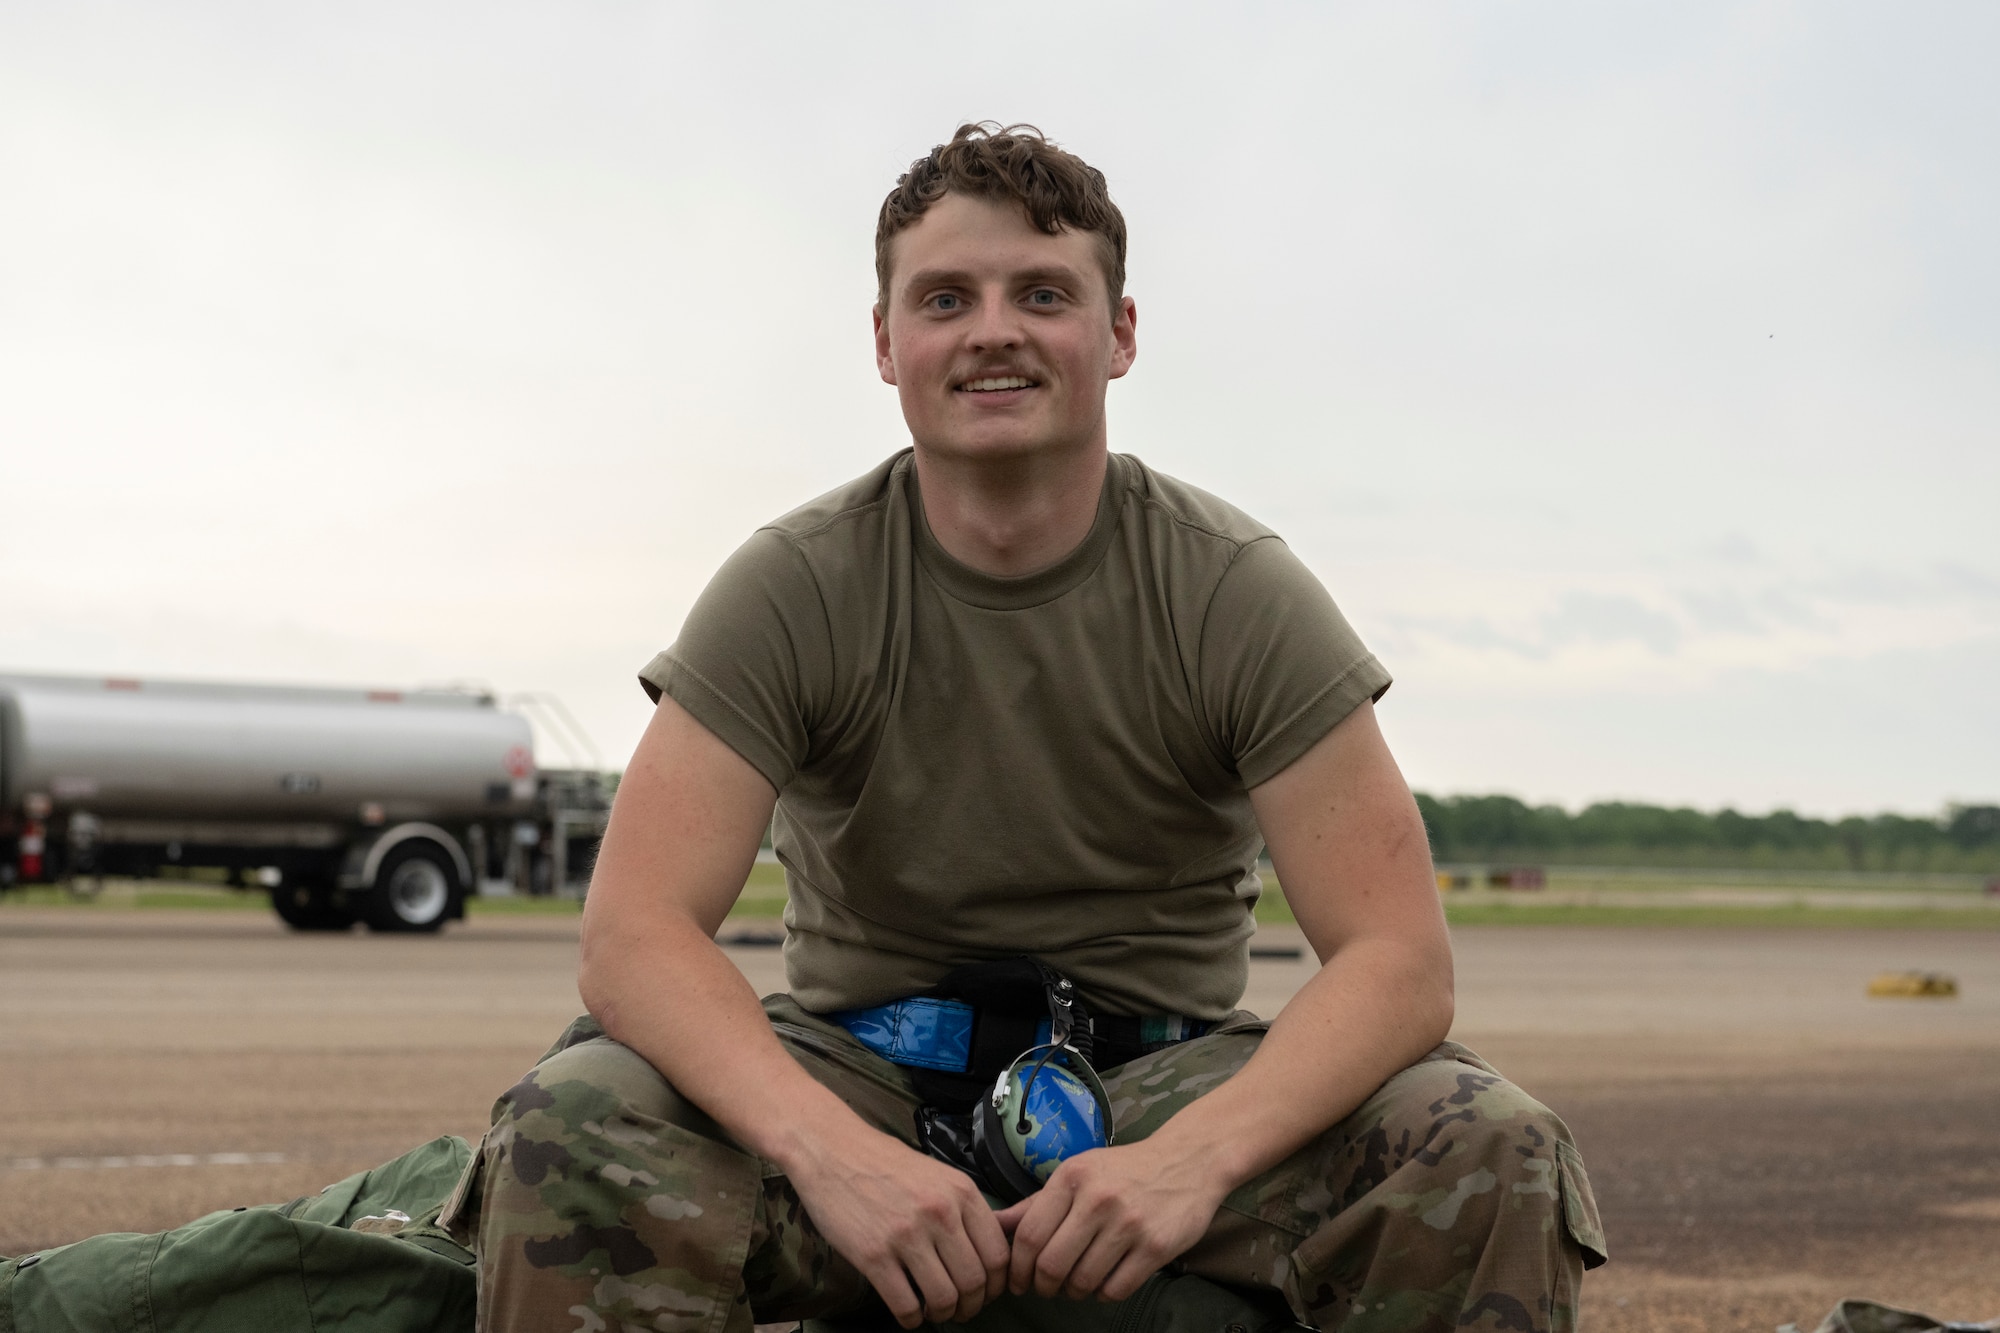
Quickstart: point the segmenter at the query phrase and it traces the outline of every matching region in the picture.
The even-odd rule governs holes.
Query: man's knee
[[[1393,1131],[1413,1164],[1426,1170],[1465,1174],[1483,1183],[1488,1172],[1496,1184],[1521,1185],[1528,1194],[1541,1192],[1534,1183],[1546,1179],[1554,1169],[1555,1141],[1568,1138],[1568,1130],[1548,1108],[1486,1066],[1451,1058],[1427,1060],[1394,1077],[1376,1097],[1382,1130]]]
[[[1433,1059],[1405,1071],[1383,1089],[1395,1093],[1402,1106],[1393,1115],[1409,1138],[1408,1161],[1425,1187],[1406,1196],[1427,1226],[1447,1230],[1464,1225],[1531,1233],[1574,1242],[1591,1264],[1599,1261],[1605,1246],[1580,1155],[1567,1125],[1545,1105],[1472,1057]]]
[[[644,1126],[653,1123],[675,1124],[708,1138],[723,1136],[712,1120],[683,1097],[639,1053],[607,1037],[599,1037],[552,1053],[497,1099],[491,1115],[494,1128],[534,1121],[541,1127],[569,1132],[600,1133],[605,1125]]]
[[[633,1203],[643,1203],[662,1190],[667,1139],[687,1143],[683,1132],[726,1144],[715,1124],[684,1098],[638,1053],[602,1036],[552,1053],[495,1101],[490,1130],[461,1190],[463,1201],[453,1210],[456,1226],[469,1232],[520,1223],[537,1230],[558,1217],[591,1218],[609,1226]]]

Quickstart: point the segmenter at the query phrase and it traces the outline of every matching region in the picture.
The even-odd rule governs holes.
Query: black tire
[[[347,931],[355,924],[357,917],[353,911],[340,904],[331,889],[324,886],[300,884],[288,884],[274,887],[270,892],[273,908],[283,921],[295,930],[316,932]]]
[[[453,863],[444,849],[429,841],[414,840],[396,847],[384,858],[365,903],[364,920],[371,930],[379,932],[436,932],[458,912],[462,892]]]

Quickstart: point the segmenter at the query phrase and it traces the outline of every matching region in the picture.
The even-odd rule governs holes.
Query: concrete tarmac
[[[1602,1208],[1615,1262],[1586,1280],[1586,1327],[1620,1331],[1762,1329],[1796,1318],[1809,1328],[1841,1296],[1868,1296],[1963,1320],[2000,1318],[2000,951],[1987,934],[1890,930],[1504,926],[1458,930],[1459,1018],[1454,1033],[1555,1108],[1577,1132]],[[297,936],[258,912],[0,907],[0,1254],[23,1252],[103,1231],[164,1229],[211,1209],[293,1198],[444,1132],[478,1137],[495,1094],[516,1080],[577,1011],[575,918],[487,914],[436,937]],[[1245,1007],[1274,1013],[1311,972],[1296,932],[1265,931]],[[1908,968],[1954,973],[1962,990],[1956,1000],[1868,1000],[1865,984],[1877,971]],[[778,950],[745,944],[728,950],[759,992],[783,988]]]

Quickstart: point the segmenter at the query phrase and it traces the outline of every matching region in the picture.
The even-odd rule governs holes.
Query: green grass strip
[[[1736,928],[1751,927],[1922,929],[2000,931],[2000,911],[1968,907],[1964,909],[1814,907],[1794,904],[1765,906],[1591,906],[1542,903],[1526,899],[1474,904],[1455,903],[1447,894],[1443,900],[1447,921],[1456,926],[1507,925]],[[82,896],[48,885],[0,892],[0,915],[12,906],[63,907],[81,911],[123,909],[270,911],[263,889],[232,889],[189,882],[112,880],[99,895]],[[782,867],[761,863],[754,866],[730,916],[735,919],[770,920],[781,917],[787,900]],[[576,916],[582,907],[576,899],[518,896],[468,900],[470,916]],[[1260,924],[1296,924],[1280,886],[1269,879],[1254,913]]]
[[[1869,909],[1798,906],[1746,907],[1693,906],[1683,907],[1622,907],[1516,904],[1456,905],[1445,903],[1446,921],[1455,926],[1504,926],[1511,925],[1736,928],[1794,927],[1809,928],[1932,929],[1972,931],[2000,931],[2000,911],[1973,909]]]

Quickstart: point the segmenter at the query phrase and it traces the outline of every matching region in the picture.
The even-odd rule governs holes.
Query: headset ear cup
[[[1042,1183],[1015,1159],[1004,1132],[1000,1116],[1013,1110],[1019,1095],[1017,1071],[1010,1070],[1008,1076],[1010,1093],[1005,1102],[1005,1109],[996,1109],[990,1096],[982,1098],[977,1106],[973,1124],[973,1157],[990,1192],[1008,1204],[1015,1203],[1038,1190]]]
[[[1089,1091],[1098,1109],[1103,1131],[1103,1146],[1113,1146],[1117,1141],[1110,1097],[1097,1071],[1087,1058],[1072,1059],[1065,1053],[1062,1062]]]

